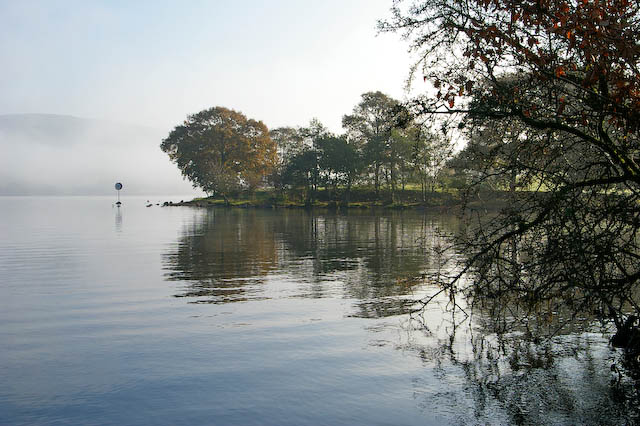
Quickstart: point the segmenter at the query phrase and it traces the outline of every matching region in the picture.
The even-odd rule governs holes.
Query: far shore
[[[257,190],[253,194],[243,193],[230,195],[225,198],[219,195],[197,198],[191,200],[169,201],[164,202],[162,206],[182,206],[206,208],[253,208],[276,209],[308,209],[353,210],[380,209],[401,210],[410,209],[440,211],[459,211],[464,208],[474,210],[484,209],[491,210],[498,210],[507,206],[507,193],[502,191],[485,191],[471,195],[460,192],[446,192],[434,191],[427,194],[423,197],[420,191],[410,190],[398,191],[394,202],[389,191],[380,191],[377,195],[371,190],[355,189],[349,195],[349,202],[343,191],[320,190],[314,196],[313,200],[306,198],[304,193],[297,191],[278,192],[274,190]]]

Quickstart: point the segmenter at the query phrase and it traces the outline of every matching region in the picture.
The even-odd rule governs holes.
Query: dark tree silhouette
[[[572,313],[568,321],[595,313],[622,328],[629,313],[640,314],[640,166],[637,161],[640,156],[640,3],[627,0],[586,1],[534,0],[424,0],[409,4],[394,2],[393,18],[380,24],[382,31],[400,31],[411,41],[414,51],[421,55],[412,73],[421,73],[434,90],[412,104],[417,113],[424,116],[444,117],[445,122],[465,129],[470,134],[491,139],[475,182],[498,177],[510,186],[510,205],[498,216],[470,229],[462,245],[470,253],[460,273],[448,282],[448,291],[467,290],[477,304],[481,299],[497,309],[507,306],[521,319],[550,316],[567,306]],[[475,277],[464,285],[460,278],[470,273]]]

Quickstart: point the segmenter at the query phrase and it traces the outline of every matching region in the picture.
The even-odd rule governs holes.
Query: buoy
[[[116,206],[119,207],[120,207],[122,203],[120,201],[120,191],[123,187],[122,183],[118,182],[116,183],[115,184],[115,188],[117,191],[117,199]]]

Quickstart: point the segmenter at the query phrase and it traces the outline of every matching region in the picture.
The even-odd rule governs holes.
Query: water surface
[[[436,270],[439,263],[434,252],[459,225],[455,216],[408,212],[351,212],[344,214],[290,210],[205,209],[182,207],[145,207],[145,198],[124,198],[122,208],[113,207],[111,198],[72,197],[62,198],[0,197],[0,424],[159,424],[327,425],[524,424],[620,424],[629,419],[627,404],[612,393],[610,364],[614,356],[602,334],[589,330],[559,337],[546,354],[534,349],[529,360],[493,361],[468,336],[476,325],[468,320],[456,326],[457,338],[449,339],[456,323],[436,305],[422,315],[408,315],[416,300],[436,290],[417,276]]]

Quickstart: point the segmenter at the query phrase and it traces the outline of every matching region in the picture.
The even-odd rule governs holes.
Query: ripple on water
[[[110,198],[48,199],[46,215],[39,199],[0,199],[4,217],[0,224],[0,380],[0,424],[150,424],[339,425],[510,424],[524,418],[523,423],[624,423],[626,412],[609,397],[610,357],[605,338],[597,334],[578,334],[562,337],[581,349],[578,355],[562,350],[569,342],[556,342],[553,368],[512,369],[507,359],[499,366],[487,358],[477,357],[464,332],[459,331],[455,345],[447,346],[451,324],[439,309],[424,313],[420,323],[407,314],[414,300],[434,290],[415,277],[436,268],[428,247],[456,228],[455,218],[422,215],[414,212],[350,212],[346,215],[325,212],[167,208],[145,209],[145,199],[126,198],[124,208],[114,209]]]

